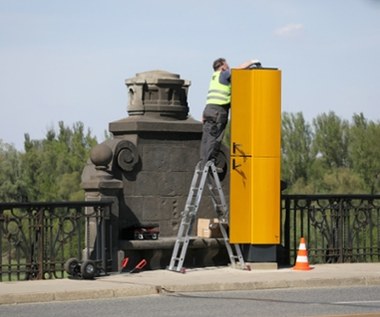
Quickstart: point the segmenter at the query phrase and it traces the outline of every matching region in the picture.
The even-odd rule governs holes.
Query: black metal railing
[[[87,201],[82,202],[46,203],[0,203],[0,281],[59,278],[65,277],[64,264],[70,258],[94,260],[106,272],[112,269],[112,248],[113,242],[110,222],[112,201]],[[380,262],[380,195],[283,195],[281,209],[282,251],[287,263],[294,264],[301,236],[306,239],[310,263],[355,262]]]
[[[307,243],[309,261],[313,263],[376,262],[380,261],[380,195],[282,195],[282,241],[285,248],[288,252],[290,264],[295,262],[301,236],[305,238]]]
[[[46,203],[42,202],[30,203],[0,203],[0,281],[38,279],[61,278],[65,277],[64,264],[68,258],[91,259],[106,271],[110,261],[111,240],[109,236],[107,223],[110,217],[111,201],[85,201],[83,202],[54,202]]]

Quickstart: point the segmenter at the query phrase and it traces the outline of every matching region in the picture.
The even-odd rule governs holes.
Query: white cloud
[[[301,24],[298,24],[293,23],[286,25],[276,29],[274,32],[275,35],[281,37],[290,37],[298,35],[304,28],[305,27]]]

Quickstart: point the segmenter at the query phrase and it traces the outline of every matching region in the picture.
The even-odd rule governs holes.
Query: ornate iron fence
[[[354,262],[380,262],[380,195],[282,195],[282,239],[284,247],[289,253],[289,262],[294,264],[300,238],[304,237],[307,243],[309,260],[311,263]]]
[[[87,201],[81,202],[47,203],[0,203],[0,281],[51,278],[61,278],[65,277],[64,264],[68,258],[91,259],[97,262],[106,272],[110,270],[112,263],[112,234],[110,226],[111,209],[112,201]],[[380,262],[380,195],[283,195],[281,211],[282,229],[282,253],[287,263],[294,264],[301,236],[307,240],[309,260],[312,264],[338,262]]]
[[[111,240],[107,232],[108,228],[107,223],[110,217],[111,202],[103,201],[86,201],[84,202],[42,203],[0,203],[0,281],[35,279],[61,278],[65,276],[64,267],[65,261],[70,258],[85,259],[92,259],[106,270],[110,261]]]

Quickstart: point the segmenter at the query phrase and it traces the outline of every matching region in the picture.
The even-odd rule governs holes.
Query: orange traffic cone
[[[295,267],[294,265],[293,269],[296,270],[311,270],[311,267],[309,266],[308,257],[308,253],[306,247],[305,239],[302,236],[300,242],[300,243],[297,255]]]

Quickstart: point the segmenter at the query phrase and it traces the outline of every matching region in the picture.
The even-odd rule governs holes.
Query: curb
[[[82,291],[77,290],[73,291],[63,291],[61,292],[57,291],[53,293],[32,293],[8,294],[0,296],[0,305],[35,303],[39,303],[59,301],[89,300],[96,299],[118,298],[136,296],[141,296],[154,295],[158,294],[157,287],[149,286],[145,287],[127,288],[105,289],[84,290]]]
[[[185,285],[177,285],[173,284],[171,285],[157,286],[157,292],[160,294],[182,292],[197,292],[224,291],[247,290],[279,289],[292,288],[311,288],[330,287],[353,286],[371,286],[380,285],[380,277],[375,278],[371,277],[356,277],[354,278],[342,278],[338,279],[324,278],[318,278],[307,280],[292,280],[294,281],[286,280],[287,281],[282,280],[265,282],[261,281],[253,282],[215,283],[207,284]]]

